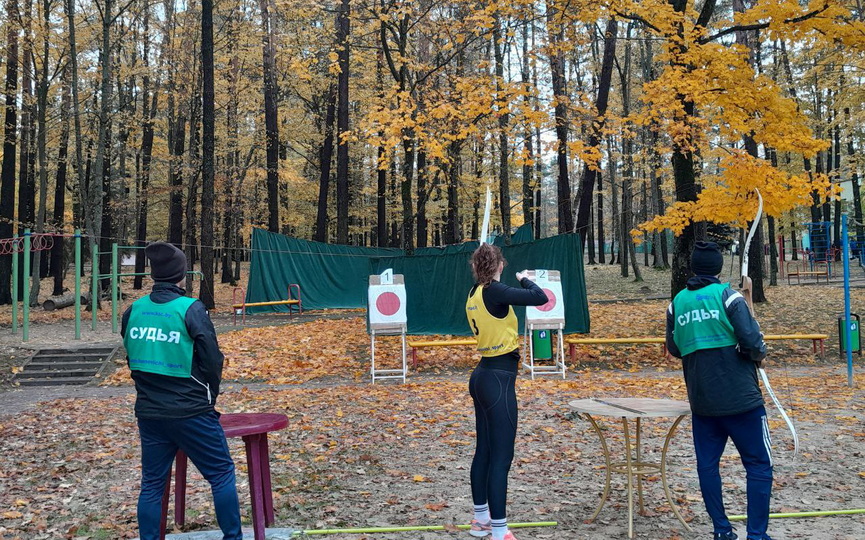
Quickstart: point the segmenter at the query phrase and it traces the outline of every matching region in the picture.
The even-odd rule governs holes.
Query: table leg
[[[267,433],[261,435],[260,457],[262,486],[262,490],[264,506],[265,524],[271,527],[275,522],[275,518],[273,504],[271,477],[269,462],[269,449]]]
[[[254,540],[265,540],[265,520],[264,503],[262,493],[260,444],[261,436],[257,434],[243,437],[245,444],[248,463],[248,470],[252,508],[252,516],[254,535]]]
[[[169,468],[165,483],[162,500],[162,509],[160,525],[160,540],[164,540],[166,535],[167,527],[167,516],[170,493],[172,472],[171,468]]]
[[[634,538],[633,523],[633,496],[632,473],[632,465],[630,445],[630,438],[627,417],[622,417],[623,426],[626,464],[628,511],[628,538]]]
[[[175,508],[174,512],[175,518],[175,524],[181,527],[185,524],[185,513],[186,485],[188,461],[186,454],[182,450],[178,450],[175,459],[176,466],[175,479]]]
[[[638,416],[636,419],[636,460],[638,469],[642,468],[641,463],[641,420]],[[645,515],[643,491],[643,487],[642,483],[643,479],[643,474],[637,474],[637,486],[639,506],[641,515]]]
[[[688,523],[684,520],[674,502],[668,485],[666,473],[667,458],[667,454],[670,442],[675,433],[675,431],[680,423],[686,416],[681,414],[676,420],[668,431],[662,451],[661,460],[661,475],[662,483],[667,500],[674,514],[683,525],[687,531],[691,532],[692,530]]]
[[[598,436],[601,444],[605,461],[605,481],[604,490],[599,503],[593,515],[589,518],[588,522],[592,522],[599,514],[609,496],[611,484],[611,462],[609,450],[603,434],[597,423],[590,414],[584,413],[586,418],[591,424]]]

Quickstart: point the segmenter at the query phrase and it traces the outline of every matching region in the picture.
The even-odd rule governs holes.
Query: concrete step
[[[102,354],[88,355],[75,354],[65,355],[35,355],[31,360],[31,362],[36,362],[62,364],[70,362],[103,362],[111,353],[100,353]]]
[[[27,378],[20,379],[16,377],[16,382],[22,386],[40,386],[63,385],[82,385],[86,384],[92,380],[92,377],[62,377],[52,378],[54,377],[36,378],[33,379]]]
[[[89,369],[97,372],[101,367],[103,363],[102,361],[82,361],[78,362],[74,361],[62,362],[63,363],[53,362],[45,362],[40,359],[37,361],[32,361],[25,367],[24,371],[37,370],[59,370],[82,369]]]
[[[81,377],[91,377],[98,372],[98,368],[96,369],[83,369],[61,370],[52,369],[44,370],[24,370],[16,374],[16,380],[40,378],[58,378]]]
[[[113,348],[98,347],[99,348],[62,349],[58,348],[42,349],[37,352],[38,355],[52,356],[57,355],[61,356],[68,355],[83,355],[106,354],[110,354],[113,350]]]

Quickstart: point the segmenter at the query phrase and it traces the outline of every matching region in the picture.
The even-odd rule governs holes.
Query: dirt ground
[[[411,373],[407,385],[367,383],[368,358],[355,342],[363,332],[357,319],[322,321],[311,315],[273,330],[265,325],[289,323],[286,318],[256,320],[265,327],[232,332],[229,315],[217,311],[213,316],[232,363],[227,373],[244,373],[245,364],[264,366],[266,357],[251,354],[248,340],[283,328],[285,340],[275,354],[283,354],[282,376],[263,371],[253,384],[247,376],[226,381],[219,402],[221,412],[272,411],[288,415],[289,428],[271,435],[270,445],[277,527],[309,529],[467,523],[472,508],[467,479],[473,448],[474,427],[467,382],[473,360],[468,349],[440,357],[424,351],[425,365]],[[0,333],[0,539],[134,538],[139,451],[132,409],[134,394],[118,364],[117,385],[29,389],[10,386],[11,371],[26,359],[27,351],[5,326]],[[557,521],[559,526],[517,530],[519,540],[627,538],[627,511],[623,477],[614,474],[611,496],[595,522],[586,522],[599,502],[605,470],[598,440],[588,421],[572,414],[569,400],[602,396],[632,396],[685,399],[685,390],[676,364],[659,357],[653,348],[582,348],[566,379],[519,379],[520,425],[509,491],[509,520],[518,522]],[[862,460],[865,419],[861,374],[852,389],[847,386],[846,365],[837,357],[836,316],[843,303],[838,288],[824,285],[770,288],[768,303],[757,307],[766,333],[825,332],[831,336],[825,359],[814,358],[808,342],[773,345],[773,362],[767,366],[775,389],[796,425],[803,450],[794,457],[791,435],[771,404],[767,404],[775,456],[775,480],[772,509],[777,512],[865,508],[865,474]],[[645,514],[634,519],[637,539],[708,539],[712,529],[703,509],[694,464],[689,420],[685,418],[673,440],[668,457],[670,485],[674,499],[693,531],[688,532],[669,510],[658,474],[644,479]],[[593,335],[651,335],[662,329],[663,299],[637,302],[590,304]],[[662,295],[670,273],[645,268],[643,284],[617,278],[618,267],[600,266],[586,268],[590,302]],[[774,539],[865,539],[865,516],[772,520],[769,532]],[[292,380],[290,362],[312,354],[294,346],[295,336],[320,328],[345,328],[343,351],[305,360],[333,364],[328,376]],[[207,483],[193,470],[188,491],[187,531],[216,529]],[[729,514],[745,513],[745,476],[734,449],[729,447],[721,465]],[[70,319],[34,323],[28,347],[74,343]],[[670,418],[644,422],[644,458],[657,461]],[[239,440],[229,442],[239,470],[238,485],[244,519],[248,524],[250,505],[244,452]],[[621,425],[606,420],[602,424],[614,455],[623,455]],[[81,332],[87,342],[117,342],[104,317],[97,332]],[[411,532],[411,539],[469,538],[465,532]],[[405,534],[331,535],[332,539],[404,539]],[[865,304],[865,291],[854,292],[854,306]],[[856,358],[857,375],[865,365]],[[744,523],[737,529],[744,539]]]

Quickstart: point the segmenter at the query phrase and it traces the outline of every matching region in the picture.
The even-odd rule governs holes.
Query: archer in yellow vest
[[[469,293],[466,305],[466,313],[469,325],[478,342],[477,348],[483,358],[470,377],[469,388],[475,409],[477,442],[470,473],[474,513],[469,534],[479,537],[492,534],[493,540],[517,540],[507,527],[506,504],[508,474],[514,453],[518,412],[515,388],[515,381],[520,360],[518,325],[513,306],[544,305],[548,300],[542,289],[526,277],[526,270],[515,274],[522,288],[514,288],[500,282],[501,274],[506,263],[499,248],[483,243],[472,255],[471,263],[476,282]]]

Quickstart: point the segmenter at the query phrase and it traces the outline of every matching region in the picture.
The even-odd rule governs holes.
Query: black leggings
[[[506,507],[508,474],[514,454],[518,412],[515,388],[516,370],[487,367],[485,358],[472,374],[469,383],[469,391],[474,403],[476,420],[477,443],[470,474],[473,501],[475,505],[489,504],[491,519],[506,519]]]

